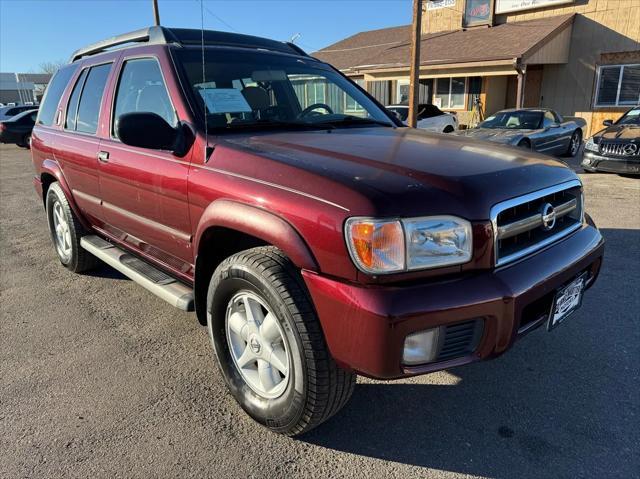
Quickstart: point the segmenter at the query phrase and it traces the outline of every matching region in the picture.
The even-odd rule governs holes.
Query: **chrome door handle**
[[[98,160],[103,163],[108,163],[109,159],[109,152],[104,151],[100,151],[97,155]]]

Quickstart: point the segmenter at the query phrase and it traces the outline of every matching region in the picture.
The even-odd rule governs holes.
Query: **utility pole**
[[[409,103],[409,111],[408,124],[410,128],[417,128],[417,121],[419,97],[419,80],[420,58],[421,35],[422,23],[422,0],[414,0],[413,11],[413,18],[411,38],[411,61],[410,80]]]
[[[156,0],[152,0],[153,7],[153,11],[155,24],[156,26],[160,26],[160,21],[158,5],[158,1]]]

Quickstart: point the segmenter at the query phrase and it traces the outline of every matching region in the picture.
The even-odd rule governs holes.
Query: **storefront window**
[[[434,103],[441,108],[461,109],[465,107],[465,94],[466,78],[441,78],[436,80],[436,91],[434,97]]]
[[[598,70],[598,83],[596,99],[596,106],[614,106],[635,105],[640,103],[640,64],[634,64],[632,65],[623,65],[601,66]]]

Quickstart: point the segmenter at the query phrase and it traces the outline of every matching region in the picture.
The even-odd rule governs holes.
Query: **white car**
[[[437,106],[430,104],[420,104],[418,107],[418,121],[417,128],[440,133],[451,133],[458,129],[458,121],[455,114],[447,113],[440,110]],[[403,123],[407,124],[409,109],[409,105],[392,105],[385,107],[395,114]]]

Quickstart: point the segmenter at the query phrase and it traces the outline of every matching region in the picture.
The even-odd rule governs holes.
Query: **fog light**
[[[435,328],[411,334],[406,337],[404,344],[403,359],[403,363],[407,365],[413,365],[427,363],[432,361],[436,358],[439,333],[440,328]]]

